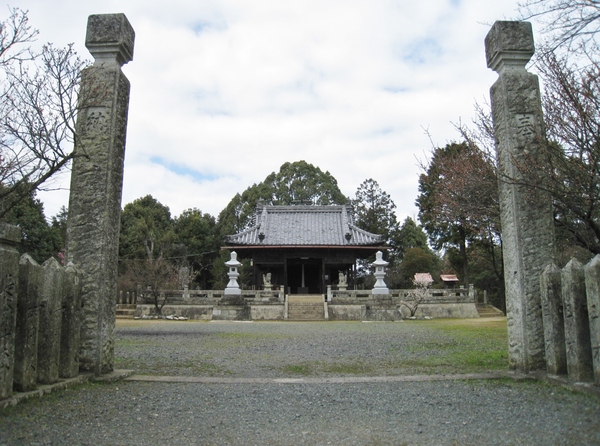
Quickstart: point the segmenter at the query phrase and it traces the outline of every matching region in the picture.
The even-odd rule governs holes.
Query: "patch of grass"
[[[220,366],[206,360],[206,358],[201,359],[191,358],[179,361],[166,361],[162,358],[157,358],[142,360],[132,360],[115,357],[115,367],[125,369],[135,369],[136,373],[156,376],[165,375],[208,376],[228,376],[232,374],[227,368]]]
[[[151,339],[127,338],[115,338],[115,346],[123,348],[132,347],[150,347],[154,345]]]
[[[281,368],[281,371],[285,374],[305,376],[340,375],[368,376],[376,374],[377,368],[361,361],[351,362],[337,362],[315,361],[314,362],[298,364],[289,364]]]
[[[313,374],[313,370],[309,365],[305,364],[290,364],[283,367],[282,371],[287,374],[307,376]]]
[[[428,321],[414,321],[419,328],[430,331],[430,341],[407,345],[404,350],[412,356],[407,361],[399,361],[398,366],[402,368],[414,368],[415,372],[422,373],[432,372],[441,373],[468,373],[497,370],[504,370],[508,369],[507,336],[506,319],[443,319]]]
[[[246,332],[229,332],[227,333],[217,333],[215,336],[226,339],[239,339],[243,340],[248,339],[278,339],[282,337],[274,333]]]
[[[363,362],[352,362],[350,363],[325,363],[320,371],[327,373],[339,375],[371,375],[375,373],[375,368]]]

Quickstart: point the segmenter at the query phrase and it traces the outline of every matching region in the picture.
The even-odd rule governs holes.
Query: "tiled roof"
[[[434,281],[430,273],[415,273],[414,276],[414,280],[415,282],[424,283],[433,283]]]
[[[459,280],[456,275],[440,275],[441,280],[445,282],[458,282]]]
[[[228,245],[273,246],[313,246],[317,245],[330,246],[376,246],[384,243],[383,236],[370,233],[359,228],[352,224],[346,206],[302,206],[262,206],[258,208],[254,226],[238,234],[226,236],[225,240]],[[350,235],[349,240],[346,234]]]

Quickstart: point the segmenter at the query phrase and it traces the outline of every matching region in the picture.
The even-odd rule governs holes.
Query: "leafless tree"
[[[536,19],[545,26],[541,30],[548,38],[548,49],[552,51],[562,48],[571,51],[579,51],[589,54],[598,50],[598,43],[596,37],[600,31],[600,0],[526,0],[517,4],[523,20]]]
[[[536,64],[543,86],[542,101],[546,135],[539,135],[539,145],[543,150],[545,164],[541,166],[536,160],[525,157],[517,166],[523,177],[538,179],[525,185],[521,179],[519,183],[534,189],[543,189],[550,194],[553,202],[555,220],[559,242],[580,246],[593,254],[600,254],[600,66],[583,60],[577,61],[553,52],[539,53]],[[489,105],[476,105],[476,117],[471,128],[461,123],[458,127],[461,134],[468,140],[484,146],[481,141],[494,141]],[[499,177],[500,181],[513,182],[513,178]]]
[[[71,45],[60,49],[48,43],[36,52],[32,45],[39,32],[29,25],[26,11],[16,8],[10,10],[9,18],[0,23],[0,219],[20,200],[35,190],[39,190],[54,175],[66,166],[74,155],[72,150],[75,138],[75,124],[80,73],[85,64],[76,54]]]
[[[122,287],[130,289],[141,289],[145,300],[153,304],[155,314],[159,316],[162,314],[162,309],[167,302],[168,296],[165,291],[180,289],[179,272],[172,263],[160,256],[158,258],[134,260],[125,260],[125,266],[126,272],[120,279]]]
[[[415,286],[414,290],[410,291],[408,297],[411,299],[404,301],[402,299],[400,307],[405,306],[409,311],[410,317],[415,317],[416,312],[420,304],[428,298],[429,294],[429,287],[431,286],[432,282],[422,278],[416,278],[412,280],[414,286]]]
[[[571,235],[576,243],[595,254],[600,253],[600,66],[594,64],[581,67],[563,57],[557,56],[553,53],[544,53],[538,60],[538,66],[545,85],[543,100],[544,115],[548,142],[545,146],[548,168],[543,172],[547,186],[553,198],[558,227],[566,229]]]

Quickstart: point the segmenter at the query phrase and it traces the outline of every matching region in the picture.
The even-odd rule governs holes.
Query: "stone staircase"
[[[287,295],[288,309],[288,320],[293,321],[322,321],[325,319],[324,312],[324,295]]]
[[[476,303],[476,308],[478,312],[480,317],[484,318],[485,317],[500,317],[505,316],[503,312],[499,309],[490,304]]]
[[[116,307],[116,318],[119,319],[133,319],[135,314],[136,306],[135,304],[117,304]]]

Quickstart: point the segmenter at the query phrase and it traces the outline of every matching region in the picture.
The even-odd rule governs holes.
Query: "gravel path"
[[[451,330],[451,321],[420,321],[385,323],[336,322],[192,323],[170,322],[147,324],[140,322],[120,327],[116,337],[117,368],[133,369],[142,374],[196,376],[263,377],[298,376],[354,376],[358,375],[377,376],[477,372],[497,368],[506,369],[507,365],[505,318],[482,320],[477,323],[496,324],[495,338],[485,339],[480,336]],[[475,350],[483,358],[491,352],[498,352],[505,357],[489,362],[481,361],[473,365],[459,359]]]
[[[541,382],[504,380],[454,380],[450,381],[322,383],[333,373],[323,368],[311,368],[311,383],[192,383],[124,381],[111,384],[87,384],[49,395],[38,401],[29,401],[0,413],[0,445],[168,445],[172,444],[227,445],[556,445],[600,444],[600,399],[596,396],[577,393]],[[230,343],[231,348],[222,350],[219,372],[211,366],[213,376],[234,377],[281,376],[283,351],[269,360],[265,350],[276,352],[286,344],[293,364],[319,362],[331,354],[372,354],[366,358],[389,357],[389,349],[372,350],[383,342],[394,345],[392,338],[405,334],[415,342],[433,342],[432,332],[407,324],[340,324],[336,331],[340,335],[325,342],[318,341],[336,324],[248,324],[236,329],[229,328],[236,324],[190,323],[177,326],[167,324],[119,328],[118,356],[131,363],[139,353],[141,362],[153,367],[158,360],[147,361],[143,353],[131,351],[127,340],[141,332],[161,351],[166,345],[156,339],[173,337],[182,345],[171,359],[176,365],[171,371],[182,376],[193,368],[180,364],[199,347],[191,348],[186,355],[182,336],[208,340],[212,336]],[[294,342],[268,342],[263,333],[269,333],[278,339],[287,333]],[[237,358],[244,342],[253,353]],[[390,376],[397,366],[384,369]],[[254,355],[261,356],[261,362],[250,358]]]

